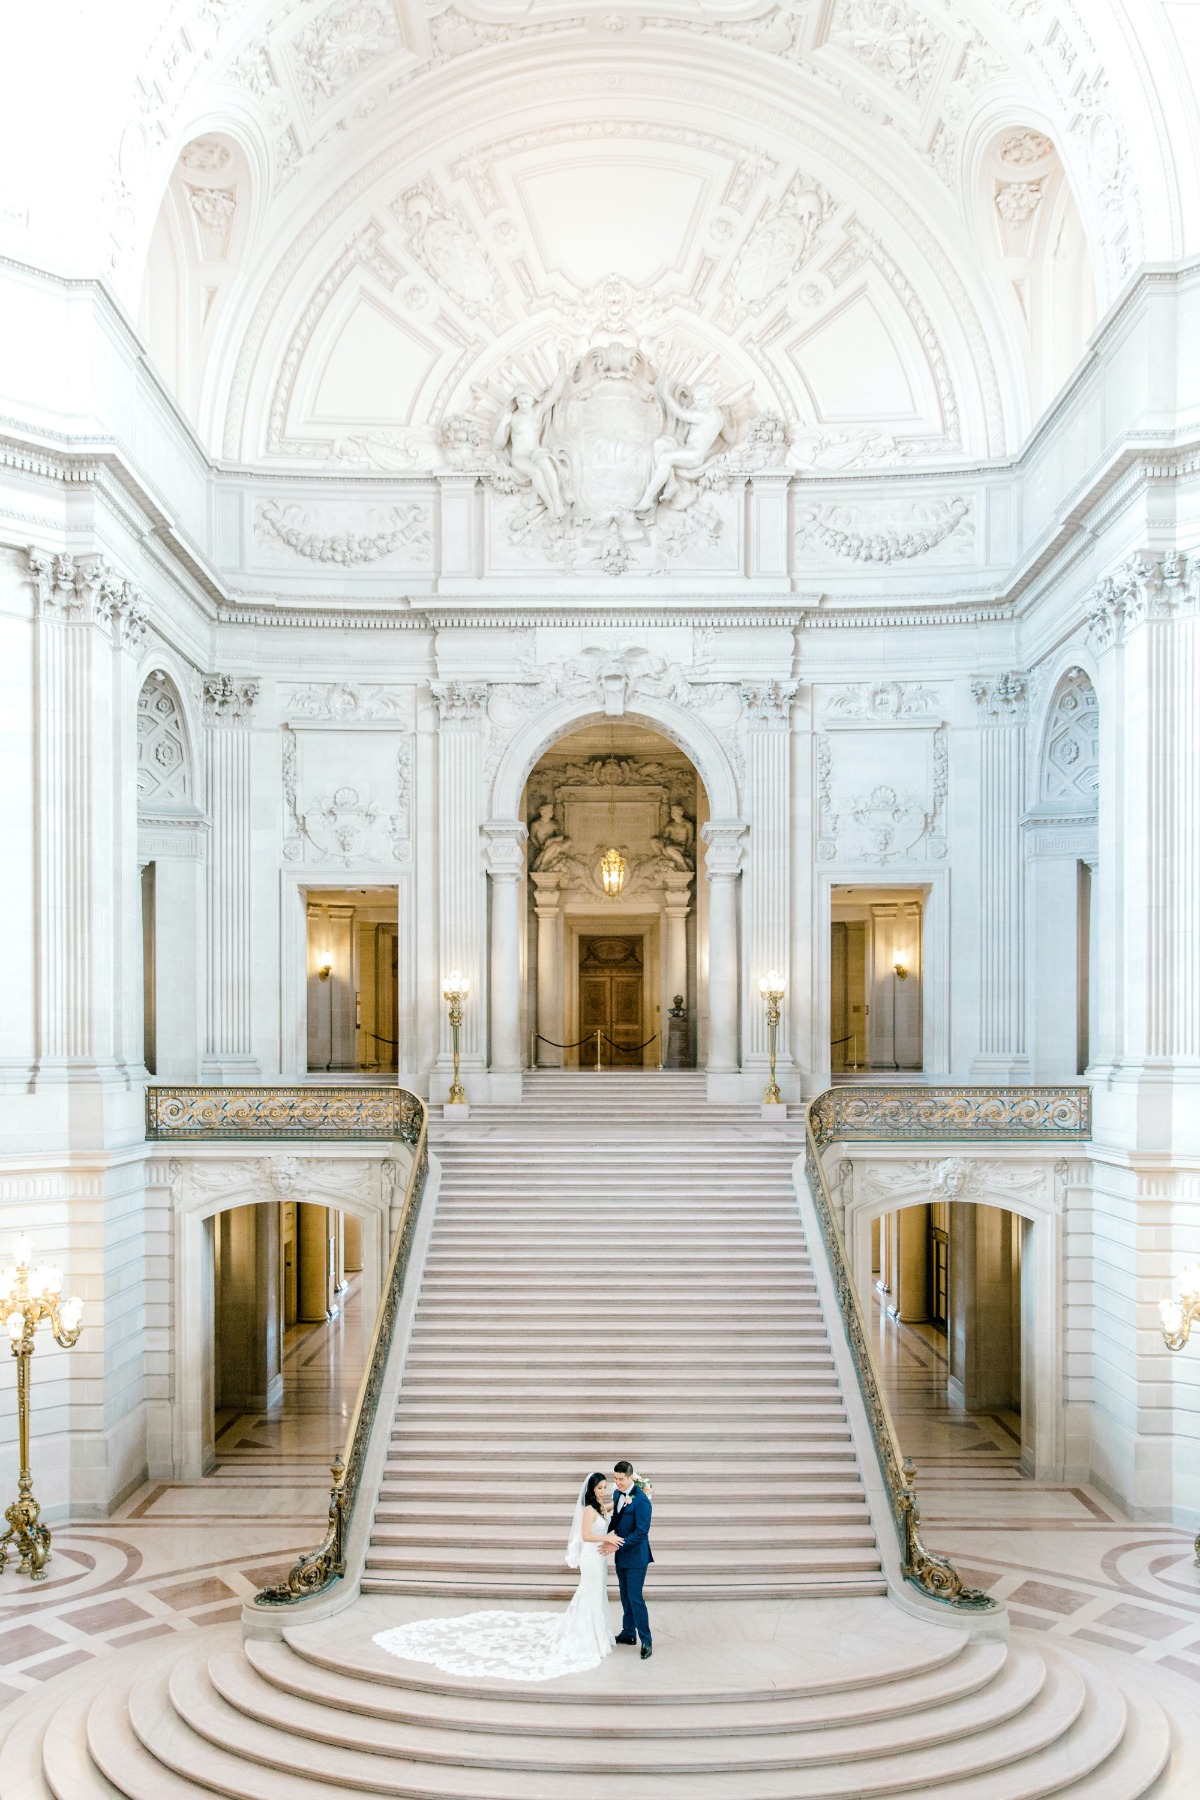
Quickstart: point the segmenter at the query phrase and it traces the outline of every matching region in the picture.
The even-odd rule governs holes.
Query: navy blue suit
[[[651,1498],[640,1488],[631,1489],[627,1505],[620,1506],[621,1494],[617,1493],[610,1531],[622,1539],[622,1545],[614,1554],[623,1611],[621,1634],[627,1638],[637,1634],[644,1646],[652,1643],[648,1612],[643,1597],[643,1587],[648,1567],[654,1560],[649,1541],[652,1512]]]

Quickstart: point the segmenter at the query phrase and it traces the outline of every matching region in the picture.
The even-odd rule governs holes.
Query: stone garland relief
[[[948,501],[871,503],[860,505],[817,502],[797,505],[795,532],[796,550],[807,561],[833,560],[886,565],[917,559],[930,559],[945,563],[972,560],[975,549],[975,529],[972,504],[961,496]]]
[[[320,775],[302,776],[300,734],[287,724],[282,729],[282,777],[285,812],[284,856],[288,861],[335,864],[346,869],[361,864],[402,864],[411,860],[410,815],[413,744],[411,736],[386,733],[305,733],[306,751],[320,766]],[[377,778],[379,788],[391,788],[383,797],[363,786],[363,770]],[[337,779],[343,773],[356,777],[354,783]]]
[[[260,501],[254,512],[254,533],[260,548],[274,553],[272,560],[289,560],[278,555],[283,549],[310,562],[351,568],[368,566],[388,559],[401,560],[409,568],[432,567],[433,543],[432,507],[426,502],[367,508],[339,506],[319,508]]]

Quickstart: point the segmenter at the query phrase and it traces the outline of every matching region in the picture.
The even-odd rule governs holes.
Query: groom
[[[652,1508],[651,1499],[635,1481],[633,1465],[623,1459],[614,1465],[614,1481],[618,1491],[605,1548],[614,1555],[623,1610],[622,1629],[615,1642],[632,1646],[640,1636],[642,1661],[652,1656],[651,1628],[643,1594],[643,1587],[648,1567],[654,1560],[649,1542]]]

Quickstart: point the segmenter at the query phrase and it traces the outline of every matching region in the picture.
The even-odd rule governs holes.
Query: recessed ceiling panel
[[[514,182],[546,272],[559,272],[579,287],[586,287],[613,272],[640,286],[684,265],[708,184],[698,171],[633,157],[584,162],[580,160],[522,174]]]
[[[312,423],[360,422],[366,424],[409,422],[415,398],[438,357],[436,351],[365,295],[361,295],[329,348],[317,382],[311,417]]]
[[[912,420],[917,412],[914,394],[900,351],[869,295],[864,292],[811,332],[802,343],[792,346],[791,355],[815,398],[823,423],[865,420]]]

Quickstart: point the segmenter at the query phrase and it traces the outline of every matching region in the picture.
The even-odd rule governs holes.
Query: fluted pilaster
[[[488,693],[486,684],[438,683],[433,689],[440,716],[438,797],[439,925],[439,979],[455,968],[471,979],[471,993],[465,1009],[461,1038],[462,1067],[483,1069],[486,1058],[488,1000],[484,982],[487,903],[486,877],[480,842],[480,821],[483,815],[483,763]],[[438,1059],[439,1068],[449,1069],[452,1059],[451,1033],[443,1010]]]
[[[1020,824],[1025,795],[1025,732],[1027,684],[1023,675],[1007,672],[997,676],[975,678],[971,689],[981,728],[978,840],[980,844],[979,1047],[973,1071],[1001,1080],[1020,1079],[1028,1073],[1025,973],[1026,917],[1025,870]]]
[[[253,952],[251,802],[251,724],[259,683],[224,675],[206,676],[203,686],[207,746],[206,767],[206,803],[211,821],[207,875],[205,1055],[201,1074],[208,1080],[255,1080],[261,1072],[253,1052],[252,1025]]]

